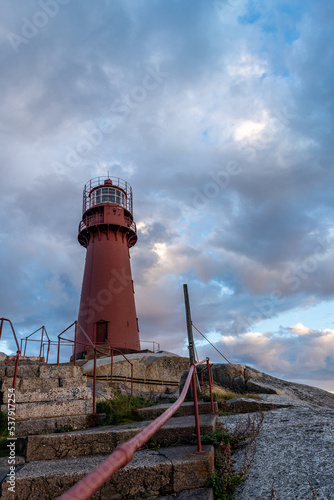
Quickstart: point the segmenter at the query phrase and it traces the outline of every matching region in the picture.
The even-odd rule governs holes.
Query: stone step
[[[47,378],[62,377],[66,378],[73,377],[83,377],[83,369],[79,366],[75,366],[68,363],[58,364],[43,365],[40,368],[39,374],[40,378]]]
[[[214,467],[214,447],[206,444],[203,448],[204,454],[196,454],[194,446],[164,448],[160,450],[140,450],[135,453],[132,461],[113,475],[91,499],[109,500],[116,499],[132,499],[137,495],[165,496],[185,490],[203,488]],[[21,500],[29,496],[29,500],[53,500],[60,496],[103,461],[106,457],[102,455],[84,457],[76,457],[58,460],[25,463],[21,469],[16,472],[15,483],[15,493],[8,491],[8,483],[2,482],[2,500]]]
[[[105,426],[78,431],[74,432],[58,433],[43,435],[34,435],[23,438],[24,442],[25,454],[26,461],[50,460],[68,457],[102,454],[110,454],[115,447],[129,440],[141,430],[148,425],[151,421],[146,421],[116,426]],[[195,431],[195,423],[194,416],[187,416],[185,417],[175,417],[170,419],[153,437],[151,441],[152,445],[169,446],[175,446],[184,444],[194,439]],[[210,414],[200,416],[200,422],[201,434],[208,434],[216,431],[217,420],[217,416]],[[68,418],[68,424],[72,420]]]
[[[59,387],[87,387],[87,379],[84,375],[83,377],[56,377],[48,379],[46,378],[31,378],[27,379],[23,378],[17,378],[16,383],[16,391],[21,391],[21,392],[38,390],[36,391],[47,391]],[[12,378],[5,378],[3,381],[1,391],[5,392],[12,387]]]
[[[59,387],[42,392],[38,391],[30,392],[23,392],[17,391],[15,392],[16,404],[17,405],[24,403],[33,402],[49,402],[68,401],[84,399],[92,399],[92,392],[88,387],[83,386],[79,387],[67,388]]]
[[[28,363],[26,364],[19,364],[17,372],[17,377],[26,378],[34,378],[39,377],[39,371],[41,364],[36,363],[32,364]],[[11,363],[6,366],[5,371],[5,376],[11,378],[14,376],[15,370],[15,363]]]
[[[166,403],[164,404],[154,405],[154,406],[138,409],[138,412],[146,418],[155,418],[168,409],[173,403]],[[181,406],[177,411],[177,416],[185,416],[194,414],[194,402],[184,402]],[[204,414],[211,413],[211,402],[204,402],[198,401],[199,414]],[[217,414],[218,410],[218,406],[217,402],[214,402],[214,410]]]
[[[26,436],[47,433],[54,433],[57,429],[61,429],[65,426],[72,426],[74,430],[85,429],[99,425],[101,421],[105,418],[105,414],[88,414],[86,415],[78,415],[54,417],[43,418],[24,420],[16,422],[15,433],[16,437]],[[24,451],[26,447],[24,444]]]
[[[83,369],[79,366],[74,366],[67,363],[53,364],[46,365],[45,363],[31,363],[21,364],[19,363],[18,369],[17,376],[21,378],[46,378],[67,377],[79,377],[83,376]],[[5,373],[7,377],[13,377],[15,370],[15,366],[16,365],[12,364],[7,365]]]
[[[16,420],[34,419],[52,417],[67,416],[83,414],[84,415],[93,413],[92,400],[81,399],[73,400],[72,401],[66,400],[43,402],[31,402],[16,404]],[[8,405],[0,405],[0,411],[6,411]]]
[[[206,488],[202,488],[194,490],[186,490],[179,493],[175,493],[171,495],[165,496],[153,497],[146,499],[149,500],[205,500],[214,500],[214,494],[212,489]]]
[[[59,378],[47,379],[41,379],[36,377],[30,378],[26,378],[18,377],[16,380],[16,391],[22,391],[20,392],[31,391],[47,391],[59,387]],[[6,392],[12,388],[12,384],[13,380],[9,377],[2,380],[1,391]]]

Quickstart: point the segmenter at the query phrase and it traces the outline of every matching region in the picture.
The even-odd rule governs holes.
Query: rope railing
[[[95,492],[99,490],[108,479],[118,470],[123,467],[132,460],[134,453],[154,435],[174,414],[183,403],[188,391],[190,384],[192,384],[197,442],[197,453],[202,453],[197,396],[195,372],[195,367],[207,362],[207,367],[210,374],[210,368],[209,357],[205,360],[198,363],[192,363],[185,383],[181,393],[176,402],[167,410],[130,440],[118,446],[104,461],[69,490],[60,497],[59,500],[88,500]],[[212,394],[212,388],[210,383],[211,410],[214,414],[214,408]]]

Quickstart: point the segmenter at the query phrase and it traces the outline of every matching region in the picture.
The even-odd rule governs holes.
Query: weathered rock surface
[[[266,411],[282,407],[290,406],[291,405],[277,402],[268,402],[268,401],[249,398],[234,398],[227,401],[221,405],[221,409],[226,412],[241,413],[257,412],[262,411]]]
[[[139,353],[127,354],[126,357],[133,365],[134,388],[136,392],[162,392],[175,389],[179,383],[181,373],[189,367],[189,359],[177,355],[166,351],[161,351],[156,353]],[[129,386],[131,375],[131,365],[123,356],[119,355],[113,357],[113,379],[121,380],[123,386],[125,382]],[[106,377],[110,380],[111,368],[111,357],[107,357],[97,359],[97,378]],[[93,360],[89,360],[82,366],[85,375],[93,377]]]
[[[232,433],[243,420],[247,421],[249,412],[257,411],[271,407],[278,408],[264,413],[264,421],[257,440],[254,463],[244,481],[235,491],[234,500],[291,500],[306,500],[315,498],[323,500],[334,500],[334,395],[318,388],[286,381],[271,376],[246,366],[220,364],[212,366],[214,383],[240,393],[252,392],[260,394],[262,401],[246,398],[239,398],[228,401],[225,405],[227,411],[248,412],[244,414],[223,416],[218,419]],[[236,471],[242,470],[245,450],[241,448],[233,456],[235,463],[234,467]],[[186,373],[182,375],[181,386],[186,377]]]
[[[325,500],[334,499],[334,472],[333,461],[334,439],[334,410],[329,408],[314,408],[307,406],[296,406],[292,408],[278,409],[265,413],[263,425],[258,437],[254,465],[246,476],[246,480],[236,490],[234,498],[238,500],[267,500],[272,497],[278,500],[306,500],[315,498]],[[232,415],[218,418],[224,426],[232,431],[239,419],[247,418],[247,415]],[[234,455],[236,471],[241,468],[245,450],[239,450]]]
[[[324,390],[310,386],[287,381],[273,377],[248,366],[228,364],[213,364],[211,368],[213,380],[216,385],[227,388],[239,393],[244,393],[249,392],[262,394],[284,395],[290,402],[298,404],[302,403],[314,407],[321,407],[325,406],[334,409],[334,395]],[[180,384],[180,390],[183,387],[188,371],[182,373]],[[207,373],[205,370],[204,375],[204,382],[207,381]]]

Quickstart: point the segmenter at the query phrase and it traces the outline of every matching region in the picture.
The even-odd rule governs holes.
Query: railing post
[[[24,353],[23,356],[27,355],[26,354],[26,351],[28,338],[26,336],[25,343]]]
[[[210,391],[211,409],[212,413],[215,413],[214,408],[213,396],[212,391],[212,384],[211,373],[211,369],[210,365],[209,358],[207,358],[207,365],[208,373],[209,387]]]
[[[21,354],[19,350],[17,351],[16,360],[14,373],[13,384],[13,389],[15,390],[16,381],[18,369],[19,358],[20,354]]]
[[[131,397],[133,394],[133,365],[131,362]]]
[[[96,349],[94,346],[94,371],[93,388],[93,415],[95,415],[95,410],[96,392]]]
[[[112,383],[113,373],[113,348],[111,351],[111,374],[110,383]]]
[[[49,355],[50,349],[50,342],[51,342],[49,338],[48,340],[48,348],[47,352],[46,365],[48,364]]]
[[[39,356],[41,359],[42,353],[43,340],[44,334],[44,326],[43,324],[42,330],[41,341],[40,352]],[[43,349],[43,353],[44,355],[44,351]]]
[[[73,360],[73,365],[76,366],[76,354],[77,338],[77,321],[75,321],[75,330],[74,343]]]
[[[60,339],[58,336],[58,346],[57,361],[57,365],[59,365],[60,351]]]
[[[197,397],[196,376],[195,372],[196,368],[194,363],[191,363],[191,367],[193,367],[192,382],[193,399],[194,403],[195,424],[196,428],[197,444],[197,453],[202,453],[201,442],[200,428],[199,421],[199,415]]]
[[[0,329],[0,340],[1,338],[2,330],[3,326],[4,318],[1,318]]]

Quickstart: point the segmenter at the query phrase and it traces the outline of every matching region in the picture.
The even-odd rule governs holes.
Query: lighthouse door
[[[107,342],[108,335],[108,323],[105,321],[100,321],[95,324],[95,344],[99,345],[108,343]]]

